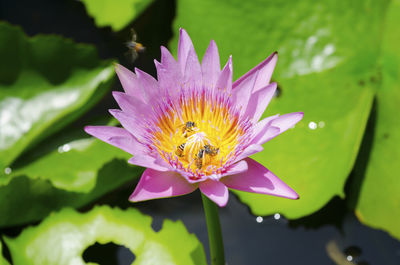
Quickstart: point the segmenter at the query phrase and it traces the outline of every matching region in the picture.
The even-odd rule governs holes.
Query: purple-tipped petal
[[[249,158],[246,159],[248,166],[248,171],[234,175],[224,177],[221,180],[227,187],[238,190],[249,192],[265,194],[288,198],[291,199],[298,199],[299,197],[297,193],[291,188],[266,168],[254,160]]]
[[[265,119],[261,121],[255,126],[257,129],[253,139],[251,142],[253,144],[257,144],[261,145],[281,134],[287,130],[292,127],[303,118],[303,112],[297,112],[295,113],[291,113],[287,114],[277,117],[279,115],[272,116]]]
[[[131,164],[153,169],[159,171],[168,171],[171,169],[170,168],[166,162],[160,159],[155,158],[145,154],[146,153],[142,153],[137,155],[135,155],[127,161]]]
[[[180,80],[182,80],[182,76],[178,64],[170,53],[165,47],[161,46],[161,64],[155,60],[155,63],[157,71],[157,75],[160,88],[164,91],[165,94],[169,94],[170,96],[175,97],[179,94],[180,90]]]
[[[252,155],[260,152],[264,149],[263,148],[261,145],[255,144],[250,144],[249,146],[245,148],[241,154],[236,157],[235,162],[238,161],[239,161]]]
[[[261,145],[267,142],[275,137],[281,133],[279,128],[278,127],[270,126],[268,127],[266,127],[264,131],[256,136],[252,141],[253,144],[256,144]]]
[[[221,73],[218,79],[216,86],[217,89],[225,90],[229,92],[231,91],[232,87],[233,66],[232,63],[232,56],[230,56],[227,63],[226,64],[221,72]]]
[[[248,167],[247,162],[244,160],[242,160],[230,166],[227,170],[228,171],[221,176],[230,175],[241,173],[247,171]]]
[[[207,87],[214,88],[218,80],[221,70],[220,64],[220,60],[217,46],[214,40],[212,40],[209,45],[204,55],[201,65],[203,80],[203,84]]]
[[[233,90],[232,91],[232,99],[234,104],[243,112],[246,110],[247,106],[252,95],[252,93],[255,83],[257,75],[253,75],[248,78],[247,78],[242,82]]]
[[[140,117],[141,118],[145,118],[147,113],[148,114],[150,110],[151,112],[151,106],[143,102],[138,100],[134,97],[121,92],[115,91],[113,91],[112,94],[119,106],[123,111],[130,114],[130,116]]]
[[[179,72],[179,70],[177,62],[175,59],[166,47],[162,46],[161,47],[161,64],[165,66],[164,67],[169,69],[172,72]]]
[[[266,59],[258,65],[252,69],[236,81],[235,81],[233,85],[233,89],[235,89],[245,80],[250,77],[254,75],[257,76],[257,77],[253,91],[253,93],[264,87],[269,84],[271,77],[277,61],[278,57],[277,51],[273,53]]]
[[[160,90],[160,94],[157,96],[166,96],[168,95],[172,97],[176,97],[180,92],[179,80],[181,80],[182,79],[176,77],[173,73],[170,72],[168,68],[167,68],[156,60],[154,60],[155,65],[157,70],[157,76],[159,84]]]
[[[185,30],[181,28],[179,32],[180,32],[179,40],[178,45],[178,55],[177,53],[178,61],[177,59],[182,75],[183,73],[184,75],[186,66],[189,53],[191,50],[195,55],[193,44],[189,36]]]
[[[194,49],[190,49],[187,57],[183,80],[184,83],[190,85],[187,87],[194,88],[202,88],[202,75],[200,63],[199,63],[197,55]]]
[[[139,143],[136,140],[128,131],[122,128],[109,126],[86,126],[84,129],[86,133],[87,133],[103,141],[119,148],[131,154],[136,154],[142,152],[143,146]]]
[[[159,97],[160,92],[158,83],[156,79],[150,75],[145,72],[144,72],[137,68],[135,68],[135,72],[137,77],[140,84],[143,87],[145,102],[150,104],[155,97]]]
[[[244,111],[244,115],[245,117],[249,117],[255,122],[257,122],[261,117],[263,113],[266,109],[274,94],[277,87],[277,83],[271,83],[271,84],[259,90],[251,95],[250,99],[245,112]]]
[[[134,97],[143,102],[145,102],[145,98],[143,89],[136,75],[132,72],[123,66],[119,64],[115,64],[115,70],[117,74],[125,93]]]
[[[271,116],[264,119],[260,121],[254,126],[253,133],[253,138],[251,142],[253,144],[257,144],[261,145],[268,141],[280,133],[280,128],[271,126],[272,121],[277,118],[279,115],[278,113],[277,115]]]
[[[190,193],[194,191],[197,187],[196,185],[190,184],[182,177],[176,173],[171,171],[162,172],[151,169],[146,169],[143,174],[140,180],[133,193],[129,199],[134,202],[143,201],[153,199],[169,197],[178,196]]]
[[[144,126],[142,125],[142,121],[139,117],[132,115],[130,115],[120,110],[116,109],[112,109],[108,111],[110,112],[110,114],[114,116],[121,124],[124,128],[140,140],[143,135],[144,130]]]
[[[262,134],[266,127],[269,127],[272,121],[278,117],[279,117],[279,114],[275,114],[277,115],[270,116],[265,118],[254,125],[253,130],[253,135],[256,136],[260,134]]]
[[[209,179],[209,180],[204,181],[199,183],[199,187],[202,193],[207,196],[207,197],[218,205],[218,206],[223,207],[227,204],[229,196],[229,193],[227,188],[224,184],[219,181]]]
[[[282,133],[288,129],[291,128],[303,118],[304,114],[303,112],[293,112],[295,113],[291,113],[282,115],[275,119],[271,122],[271,126],[274,126],[279,128],[280,129],[280,133]]]

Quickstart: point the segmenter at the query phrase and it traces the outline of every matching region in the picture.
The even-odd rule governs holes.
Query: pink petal
[[[209,45],[205,53],[201,64],[203,79],[203,83],[204,83],[206,87],[211,87],[211,88],[215,87],[217,81],[221,71],[220,64],[220,60],[217,46],[214,40],[212,40]]]
[[[178,45],[178,55],[177,53],[178,61],[177,59],[182,74],[185,73],[185,69],[187,64],[187,60],[189,55],[190,50],[191,51],[195,54],[193,45],[191,40],[189,36],[185,30],[181,28],[179,32],[180,32],[179,40]]]
[[[138,79],[140,85],[142,86],[144,93],[145,102],[147,103],[151,102],[154,98],[159,96],[159,86],[157,80],[153,77],[145,72],[144,72],[137,68],[135,68],[135,72]]]
[[[175,96],[180,93],[179,80],[181,80],[180,75],[179,78],[172,73],[171,73],[170,69],[169,69],[160,63],[158,61],[154,60],[157,72],[157,76],[159,84],[161,94],[157,95],[160,97],[160,96],[164,97],[167,95]]]
[[[189,85],[189,87],[194,88],[194,87],[201,88],[202,86],[202,76],[201,67],[196,53],[194,49],[190,49],[187,57],[186,64],[184,71],[184,75],[183,82]]]
[[[209,179],[209,180],[204,181],[199,183],[199,187],[202,193],[208,197],[211,200],[221,207],[223,207],[227,204],[229,196],[229,193],[227,187],[222,183],[218,181]]]
[[[282,115],[275,119],[271,122],[271,126],[274,126],[280,128],[280,133],[282,133],[288,129],[291,128],[303,118],[304,114],[303,112],[293,112],[295,113],[291,113]]]
[[[232,79],[233,71],[232,60],[232,56],[230,56],[219,77],[215,88],[225,90],[229,92],[232,88]]]
[[[144,133],[144,125],[142,125],[142,120],[133,115],[130,115],[120,110],[116,109],[112,109],[108,111],[120,122],[123,127],[137,138],[140,140]]]
[[[171,70],[171,72],[179,72],[178,65],[175,59],[166,47],[162,46],[161,47],[161,64],[165,66],[165,68],[167,68]]]
[[[151,169],[146,169],[143,174],[138,184],[129,199],[134,202],[143,201],[153,199],[169,197],[178,196],[190,193],[194,191],[198,187],[195,185],[189,184],[183,177],[176,173],[171,171],[161,172]]]
[[[168,94],[174,97],[180,92],[180,80],[182,80],[182,76],[178,64],[170,53],[165,47],[161,46],[161,64],[155,60],[155,63],[157,71],[157,75],[160,88],[164,90],[165,94]]]
[[[263,131],[254,137],[251,143],[261,145],[267,142],[275,137],[281,133],[279,128],[277,127],[271,126],[267,126],[264,131]]]
[[[237,174],[248,170],[248,166],[246,161],[244,160],[242,160],[230,166],[227,170],[228,171],[221,176]]]
[[[126,68],[121,65],[117,64],[115,64],[115,70],[117,74],[123,88],[126,93],[134,97],[143,102],[145,102],[144,92],[142,87],[139,82],[137,76],[132,72]]]
[[[135,165],[142,166],[140,167],[150,168],[159,171],[166,171],[171,170],[169,166],[165,161],[160,158],[155,158],[145,154],[143,151],[142,153],[134,156],[128,160],[128,163]]]
[[[131,154],[136,154],[142,150],[143,146],[139,143],[136,140],[128,131],[122,128],[109,126],[86,126],[84,129],[86,133],[87,133],[107,143],[117,147]]]
[[[259,120],[266,109],[275,92],[277,85],[276,83],[271,83],[271,84],[253,93],[250,98],[247,108],[243,115],[246,117],[250,117],[255,123]]]
[[[257,76],[257,77],[253,91],[254,92],[255,92],[269,84],[271,77],[277,61],[278,57],[277,51],[273,53],[266,59],[258,65],[252,69],[236,81],[235,81],[233,85],[233,89],[234,89],[240,85],[243,81],[250,77],[254,75]]]
[[[270,126],[271,122],[279,116],[279,114],[275,114],[277,115],[270,116],[266,118],[265,118],[257,123],[255,125],[253,128],[253,134],[256,136],[263,133],[264,130],[265,132],[265,128]]]
[[[262,152],[263,148],[261,145],[255,144],[250,144],[249,146],[245,148],[241,154],[235,159],[235,163],[237,161],[239,161],[252,155],[256,153]]]
[[[244,112],[246,109],[254,87],[257,75],[253,75],[244,80],[233,90],[232,91],[232,95],[233,103],[237,106]]]
[[[132,116],[144,118],[146,113],[147,114],[152,110],[150,105],[146,104],[143,102],[138,100],[134,97],[124,93],[116,91],[113,91],[112,94],[119,106],[122,110]]]
[[[221,179],[224,184],[230,188],[243,191],[257,193],[265,194],[293,199],[298,199],[299,197],[297,193],[265,167],[260,164],[252,159],[248,158],[244,160],[246,160],[248,164],[248,171],[234,175],[228,176]]]

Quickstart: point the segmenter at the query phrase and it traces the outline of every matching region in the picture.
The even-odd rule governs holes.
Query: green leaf
[[[199,52],[205,50],[210,40],[214,38],[219,46],[221,57],[225,59],[229,54],[233,54],[234,62],[234,74],[236,78],[252,68],[274,51],[279,51],[279,60],[273,79],[277,81],[281,90],[281,95],[273,100],[264,116],[299,111],[304,111],[305,117],[296,127],[266,144],[263,151],[253,157],[266,166],[300,194],[300,200],[296,201],[262,195],[238,192],[240,199],[251,207],[253,214],[266,215],[279,212],[290,218],[298,218],[313,213],[322,207],[335,195],[344,196],[343,187],[354,163],[370,111],[376,84],[369,79],[376,74],[376,63],[379,55],[380,33],[383,21],[386,1],[326,1],[320,2],[310,1],[230,1],[192,0],[178,2],[177,18],[174,25],[176,33],[179,27],[186,28]],[[178,33],[171,43],[174,51],[177,47]],[[208,18],[203,20],[198,20],[199,16]]]
[[[127,164],[126,160],[115,159],[105,164],[97,173],[96,178],[96,186],[88,193],[69,192],[61,189],[55,188],[49,181],[40,179],[31,179],[24,176],[14,177],[7,186],[0,187],[0,227],[20,225],[39,220],[46,216],[52,211],[61,209],[63,207],[68,206],[76,208],[83,206],[102,196],[108,192],[126,183],[130,180],[141,175],[143,171],[142,167],[131,166]],[[127,200],[129,198],[120,198]]]
[[[400,239],[400,228],[399,224],[400,216],[400,182],[398,177],[400,170],[400,121],[399,117],[400,87],[400,15],[400,0],[394,0],[391,4],[388,10],[382,48],[382,86],[377,93],[377,107],[376,128],[374,133],[372,149],[359,195],[358,202],[356,206],[356,214],[362,222],[375,228],[383,229],[389,232],[391,235]]]
[[[1,253],[2,253],[2,244],[0,240],[0,265],[10,265],[7,260],[3,257]]]
[[[203,247],[194,235],[188,233],[182,222],[165,220],[162,229],[156,233],[151,227],[151,217],[141,214],[138,210],[131,208],[125,211],[115,208],[110,208],[106,206],[100,206],[85,214],[78,213],[70,209],[64,209],[58,213],[54,213],[36,227],[27,228],[16,239],[5,238],[6,243],[9,247],[14,265],[26,265],[35,264],[39,265],[54,264],[62,265],[73,264],[85,264],[81,255],[85,249],[96,242],[103,244],[110,242],[126,246],[134,253],[136,258],[133,264],[140,265],[162,264],[166,265],[179,264],[185,265],[196,264],[206,264]],[[196,261],[192,258],[196,256]]]
[[[3,22],[0,25],[0,70],[0,114],[1,118],[0,123],[0,179],[4,177],[4,168],[9,167],[14,160],[23,152],[33,147],[40,141],[62,128],[92,106],[107,92],[114,77],[114,72],[110,62],[100,61],[93,46],[77,44],[57,36],[38,36],[29,38],[18,28]]]
[[[92,190],[96,184],[96,179],[98,171],[104,164],[115,158],[119,158],[127,161],[131,155],[111,145],[105,143],[92,137],[89,138],[87,134],[83,131],[83,127],[78,127],[78,129],[64,131],[62,134],[47,140],[45,145],[41,146],[40,150],[35,149],[25,155],[23,159],[18,160],[10,175],[3,179],[3,184],[8,182],[13,178],[21,175],[25,175],[32,179],[36,179],[49,180],[54,187],[68,191],[81,192],[88,192]]]
[[[87,10],[88,14],[94,18],[95,22],[98,27],[111,26],[114,31],[118,31],[125,27],[133,20],[141,14],[153,1],[153,0],[89,0],[82,0],[82,2],[85,6]]]

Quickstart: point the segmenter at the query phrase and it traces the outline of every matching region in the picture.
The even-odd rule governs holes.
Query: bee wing
[[[136,31],[132,28],[131,29],[131,38],[132,42],[136,42],[137,38],[137,35]]]
[[[129,61],[133,63],[136,59],[137,59],[138,55],[135,49],[129,49],[125,54],[125,56]]]
[[[130,53],[131,53],[131,59],[133,63],[137,58],[138,56],[138,54],[135,49],[132,49]]]

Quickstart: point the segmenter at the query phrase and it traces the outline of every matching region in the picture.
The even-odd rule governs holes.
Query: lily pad
[[[37,265],[56,264],[60,265],[75,264],[87,264],[83,261],[82,254],[86,248],[97,242],[104,244],[110,242],[126,246],[134,253],[136,258],[133,264],[138,265],[149,265],[154,264],[175,265],[206,264],[204,252],[202,245],[193,234],[189,234],[180,220],[176,222],[165,220],[161,231],[155,232],[151,227],[151,217],[141,214],[138,210],[131,208],[125,211],[105,206],[95,208],[88,213],[82,214],[70,209],[65,209],[51,215],[36,227],[27,228],[16,239],[4,238],[9,248],[14,265]]]
[[[9,265],[8,261],[3,257],[1,253],[2,253],[2,244],[0,240],[0,265]]]
[[[178,1],[177,17],[174,28],[176,33],[179,27],[184,27],[189,33],[198,51],[205,51],[210,39],[215,39],[220,48],[220,53],[224,59],[231,53],[234,59],[234,73],[237,78],[253,67],[275,50],[279,51],[279,60],[273,78],[278,84],[281,93],[277,98],[273,99],[264,116],[300,111],[304,111],[305,117],[296,127],[266,144],[263,151],[253,157],[280,177],[300,194],[300,200],[296,201],[254,194],[238,192],[240,199],[249,206],[255,215],[267,215],[279,212],[289,218],[299,218],[317,211],[336,195],[344,196],[343,188],[346,180],[353,167],[370,111],[376,85],[373,81],[377,72],[376,67],[379,53],[380,35],[387,1],[364,1],[338,2],[333,0],[316,3],[315,1],[227,1],[197,1]],[[171,43],[173,51],[177,46],[177,33]],[[198,20],[197,17],[208,17],[204,20]]]
[[[33,147],[40,141],[62,128],[92,106],[107,92],[114,77],[114,71],[110,62],[100,61],[93,46],[78,44],[58,36],[47,36],[39,35],[35,37],[29,38],[18,28],[4,22],[0,24],[0,68],[0,121],[0,179],[5,177],[4,172],[9,173],[8,168],[20,154]]]
[[[17,161],[12,169],[12,173],[2,180],[7,183],[13,178],[19,176],[24,175],[32,179],[37,179],[48,180],[56,188],[76,192],[90,192],[95,186],[98,172],[104,164],[116,158],[122,159],[126,161],[132,156],[121,150],[87,135],[81,126],[73,130],[64,130],[63,133],[46,140],[46,144],[41,146],[40,150],[34,150],[25,154],[24,158]],[[94,124],[91,121],[87,124]],[[117,124],[113,120],[111,123]]]
[[[0,227],[6,227],[25,224],[31,222],[40,220],[51,212],[67,206],[76,208],[81,207],[104,195],[108,192],[117,188],[142,174],[143,168],[134,166],[127,164],[126,160],[115,159],[105,164],[97,173],[96,178],[96,186],[88,193],[69,192],[61,189],[55,188],[49,181],[40,179],[32,179],[25,176],[14,177],[7,186],[0,187]]]
[[[400,93],[400,19],[398,15],[400,14],[400,1],[396,0],[391,3],[388,10],[382,48],[382,86],[377,93],[377,109],[376,126],[373,139],[373,143],[370,156],[363,181],[361,186],[357,205],[356,206],[356,214],[360,221],[375,228],[383,229],[389,232],[393,236],[400,239],[400,183],[398,175],[400,171],[400,121],[398,115],[399,111]]]
[[[95,22],[98,27],[111,26],[114,31],[118,31],[122,29],[128,25],[132,21],[142,13],[153,0],[89,0],[82,0],[82,2],[85,6],[87,10],[88,14],[94,18]]]

